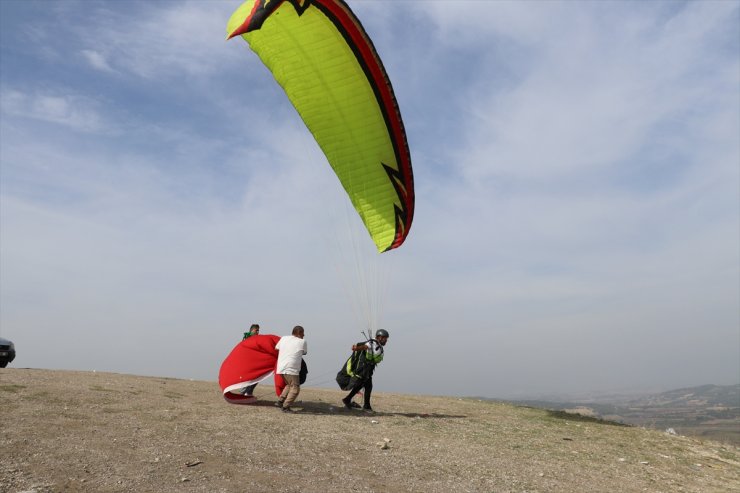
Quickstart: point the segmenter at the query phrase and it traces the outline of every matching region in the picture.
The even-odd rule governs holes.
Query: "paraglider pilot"
[[[359,406],[352,402],[353,397],[363,389],[364,403],[362,409],[367,412],[373,412],[371,405],[372,378],[375,368],[383,359],[385,346],[389,337],[388,331],[381,329],[376,332],[375,339],[370,339],[352,346],[353,353],[337,376],[337,382],[343,390],[351,390],[342,401],[346,409],[352,409]]]

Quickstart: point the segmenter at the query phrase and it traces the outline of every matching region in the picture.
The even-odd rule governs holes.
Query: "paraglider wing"
[[[359,21],[343,0],[248,0],[237,9],[230,19],[227,29],[229,38],[241,35],[272,73],[291,101],[323,151],[380,252],[396,248],[404,242],[412,222],[414,210],[414,186],[409,149],[402,120],[390,81],[370,39]]]
[[[281,337],[274,335],[254,335],[237,344],[221,365],[219,376],[219,384],[227,401],[238,404],[245,404],[253,402],[255,398],[247,398],[238,392],[248,386],[265,380],[274,374],[277,362],[278,352],[275,347]],[[275,375],[276,392],[279,396],[284,384],[283,379]]]

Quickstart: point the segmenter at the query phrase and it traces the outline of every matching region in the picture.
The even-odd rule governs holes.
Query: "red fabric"
[[[284,378],[280,375],[276,373],[274,376],[274,382],[276,393],[278,397],[282,394],[282,392],[286,385]]]
[[[255,399],[239,398],[237,394],[230,393],[225,390],[229,387],[243,383],[256,381],[274,371],[277,363],[278,351],[274,348],[281,337],[274,335],[254,335],[236,345],[231,352],[222,363],[219,374],[219,384],[228,402],[245,401],[241,403],[251,402]],[[284,386],[283,379],[275,375],[275,382],[276,393],[279,396]]]
[[[233,404],[248,405],[253,404],[258,400],[253,396],[247,396],[240,394],[235,394],[230,392],[226,392],[223,394],[225,400],[230,403]]]

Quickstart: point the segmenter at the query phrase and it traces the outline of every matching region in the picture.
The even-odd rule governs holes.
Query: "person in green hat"
[[[259,324],[254,323],[250,327],[249,331],[244,333],[243,340],[245,340],[252,336],[259,334],[260,328]],[[255,388],[258,384],[257,383],[248,386],[243,389],[242,394],[247,397],[253,397],[253,392]]]
[[[244,340],[245,340],[253,335],[258,335],[260,330],[260,325],[255,323],[251,325],[249,330],[248,332],[244,332],[243,339]]]

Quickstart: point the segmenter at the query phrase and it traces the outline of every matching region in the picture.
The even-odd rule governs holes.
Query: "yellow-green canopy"
[[[347,4],[340,0],[248,0],[238,8],[230,18],[227,29],[229,38],[240,35],[260,58],[283,88],[326,156],[380,252],[399,247],[408,234],[414,211],[414,190],[410,154],[402,120],[389,79],[369,37]]]

